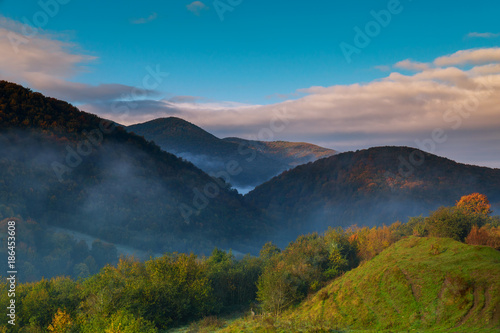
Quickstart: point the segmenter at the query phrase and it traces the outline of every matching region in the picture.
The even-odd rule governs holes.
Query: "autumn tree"
[[[473,213],[488,215],[492,213],[490,204],[487,196],[479,193],[474,193],[462,197],[456,204],[456,207],[463,209],[465,212],[470,214]]]
[[[494,248],[500,251],[500,227],[492,227],[491,225],[487,225],[480,228],[476,226],[474,226],[469,234],[466,238],[465,241],[467,244],[489,246]]]
[[[354,232],[350,238],[350,242],[355,244],[357,250],[357,254],[362,261],[366,261],[371,259],[380,253],[385,249],[401,238],[397,235],[400,234],[399,229],[401,225],[399,221],[390,226],[383,225],[383,226],[370,228],[366,227],[360,228],[354,228]]]
[[[52,322],[48,327],[48,331],[50,332],[57,333],[66,333],[71,331],[72,323],[72,321],[70,315],[65,312],[64,310],[58,309],[54,316],[54,318]]]

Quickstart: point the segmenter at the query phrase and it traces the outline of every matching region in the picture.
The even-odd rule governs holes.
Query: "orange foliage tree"
[[[462,197],[456,204],[457,207],[462,209],[468,213],[477,213],[481,214],[488,215],[492,212],[491,210],[491,206],[488,199],[485,195],[478,193],[474,193]]]

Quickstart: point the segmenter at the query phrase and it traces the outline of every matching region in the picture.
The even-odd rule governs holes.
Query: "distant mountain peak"
[[[235,170],[242,170],[228,178],[230,183],[239,187],[254,187],[282,172],[298,165],[333,155],[336,151],[307,143],[279,141],[270,142],[246,140],[239,138],[230,138],[220,139],[199,127],[185,120],[175,117],[155,119],[144,123],[128,126],[128,130],[156,143],[164,150],[190,161],[205,172],[215,174],[227,173],[228,166],[237,163]]]

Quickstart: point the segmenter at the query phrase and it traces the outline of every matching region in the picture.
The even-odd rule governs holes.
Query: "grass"
[[[222,328],[220,332],[428,332],[500,332],[500,252],[488,247],[466,245],[447,238],[423,238],[411,237],[402,240],[390,247],[373,259],[333,281],[327,286],[297,306],[278,317],[248,317],[235,320],[226,327]]]

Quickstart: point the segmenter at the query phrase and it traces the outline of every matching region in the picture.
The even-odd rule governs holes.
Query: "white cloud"
[[[472,38],[495,38],[500,36],[500,33],[496,33],[486,32],[484,33],[472,32],[466,35],[468,36],[465,37]]]
[[[155,20],[157,17],[157,13],[153,13],[147,17],[135,19],[131,20],[131,23],[134,24],[145,24]]]
[[[202,2],[200,1],[195,1],[186,6],[186,7],[189,11],[198,16],[200,15],[202,11],[210,9]]]
[[[434,64],[437,66],[451,66],[471,64],[474,65],[490,63],[495,63],[500,62],[500,48],[496,47],[496,48],[473,49],[471,50],[462,50],[450,55],[445,56],[435,59]]]
[[[35,31],[31,28],[19,22],[0,16],[0,66],[0,75],[2,79],[26,85],[33,89],[40,91],[50,96],[73,102],[87,102],[117,99],[124,95],[131,94],[133,87],[119,84],[103,84],[96,86],[74,82],[70,79],[77,74],[88,70],[87,66],[98,58],[93,56],[82,54],[77,45],[59,40],[58,36],[39,29]],[[144,89],[142,92],[145,97],[152,97],[156,92]]]

